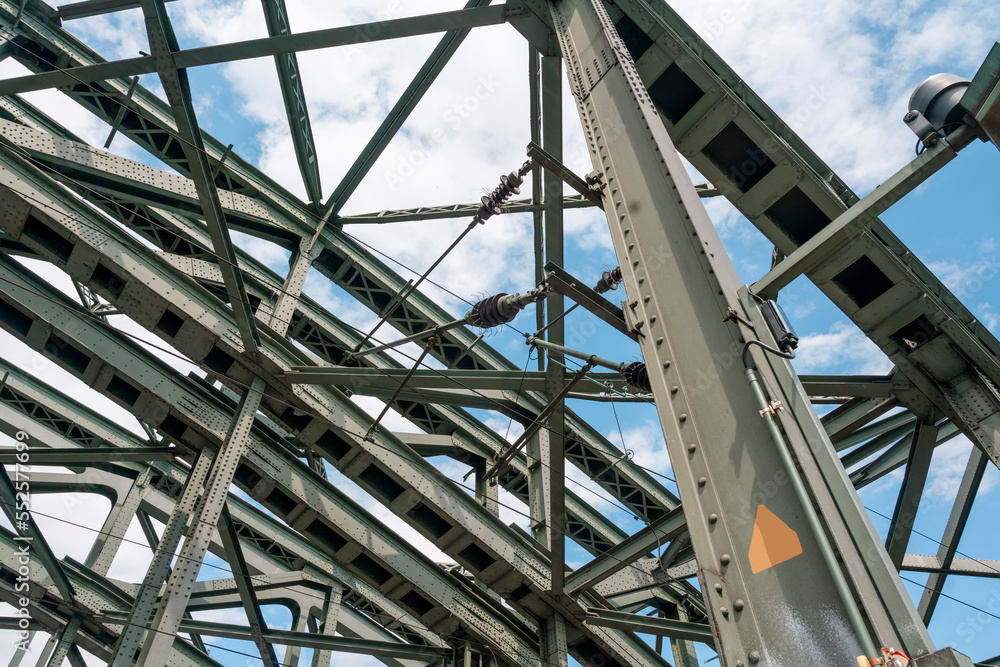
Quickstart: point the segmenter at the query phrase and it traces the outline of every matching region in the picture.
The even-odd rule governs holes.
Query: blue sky
[[[860,196],[912,159],[914,138],[901,121],[909,94],[924,77],[943,70],[970,77],[1000,34],[1000,11],[993,0],[960,0],[943,6],[917,0],[871,4],[848,0],[792,5],[775,0],[715,2],[680,1],[671,4]],[[345,215],[383,209],[472,201],[496,183],[497,176],[520,165],[528,137],[526,43],[511,27],[479,28],[465,43],[343,211]],[[995,334],[1000,330],[1000,190],[995,186],[1000,150],[978,142],[881,218]],[[315,130],[325,196],[329,194],[436,43],[433,36],[304,54],[299,59]],[[272,61],[263,59],[192,70],[191,82],[202,127],[297,194],[302,194]],[[470,302],[486,293],[523,291],[532,287],[531,218],[508,214],[478,229],[431,278]],[[795,368],[804,373],[882,373],[891,364],[808,280],[798,279],[780,297],[804,343]],[[185,0],[168,5],[183,48],[266,35],[257,0]],[[636,461],[669,476],[671,472],[652,405],[617,405],[579,403],[572,405],[613,441],[634,451]],[[938,449],[909,551],[934,554],[971,444],[961,437]],[[349,232],[420,272],[429,265],[468,222],[460,220],[349,228]],[[937,646],[954,646],[978,660],[1000,654],[1000,620],[942,598],[930,629]],[[321,0],[288,0],[292,29],[303,30],[458,8],[461,2],[376,2],[354,10]],[[616,264],[601,211],[567,211],[566,269],[589,282]],[[772,250],[766,240],[726,202],[714,198],[707,205],[743,281],[752,282],[766,271]],[[138,11],[66,23],[66,27],[109,59],[130,57],[147,48]],[[1000,507],[997,468],[990,466],[959,550],[975,558],[994,558],[998,548],[994,518]],[[567,340],[570,345],[614,360],[638,359],[638,347],[582,312],[568,317]],[[349,323],[367,330],[376,318],[314,271],[305,290]],[[108,126],[61,101],[56,92],[28,96],[95,145],[103,145]],[[1000,585],[997,580],[950,577],[944,593],[1000,616]],[[433,557],[446,558],[389,511],[334,472],[333,479],[375,515]],[[642,526],[575,469],[570,487],[630,532]],[[565,162],[582,174],[590,170],[577,116],[567,92],[564,119]],[[862,501],[875,511],[891,515],[901,477],[898,472],[863,490]],[[287,269],[287,253],[263,241],[236,235],[236,241],[282,273]],[[145,571],[143,549],[127,547],[111,574],[134,582]],[[487,340],[519,365],[528,351],[517,332],[505,329]],[[45,376],[113,414],[121,413],[49,367]],[[64,531],[56,550],[78,557],[83,536],[51,522],[50,529]],[[503,520],[525,527],[525,507],[505,494]],[[459,317],[467,305],[436,286],[426,289]],[[156,163],[121,136],[111,150],[133,159]],[[256,660],[216,651],[215,657],[226,665],[259,664]],[[482,410],[478,416],[503,434],[509,420]],[[287,612],[268,607],[268,623],[288,624]],[[0,65],[0,76],[17,76],[24,71],[9,61]],[[458,478],[467,471],[451,461],[435,461]],[[252,644],[219,641],[220,645],[253,654]],[[512,325],[533,330],[533,314],[525,313]],[[368,658],[343,658],[337,665],[380,664]],[[567,556],[575,566],[588,556],[574,545]],[[400,431],[414,428],[392,414],[387,423]],[[243,618],[239,610],[211,616],[219,621]],[[145,75],[141,83],[159,93],[157,78]],[[888,522],[873,514],[873,524],[883,535]],[[361,398],[363,407],[377,413],[379,402]],[[207,567],[203,578],[228,575]],[[118,317],[117,325],[146,333]],[[906,576],[922,584],[925,576],[909,572]],[[206,562],[224,568],[228,565],[211,557]],[[713,653],[699,646],[702,661]],[[135,525],[129,536],[143,540]],[[917,600],[921,589],[907,584]]]

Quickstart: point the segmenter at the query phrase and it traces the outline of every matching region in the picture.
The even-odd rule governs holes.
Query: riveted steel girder
[[[881,642],[905,644],[917,655],[934,649],[907,594],[890,569],[885,553],[865,547],[875,535],[803,390],[786,364],[778,371],[773,360],[754,347],[754,359],[771,393],[794,414],[780,420],[788,442],[776,442],[760,414],[759,403],[738,364],[719,364],[713,354],[738,354],[750,330],[734,324],[728,312],[745,312],[753,321],[757,337],[767,335],[756,305],[740,300],[738,278],[630,56],[602,1],[550,3],[549,7],[594,165],[605,184],[605,210],[635,319],[645,323],[641,346],[685,510],[703,588],[718,591],[705,599],[723,665],[741,664],[753,654],[774,665],[814,651],[814,660],[848,662],[871,650],[870,632]],[[752,546],[762,505],[781,519],[811,557],[794,557],[763,567]],[[855,606],[860,604],[870,625],[834,639],[825,627],[861,618]],[[808,493],[824,509],[824,525],[807,520]],[[844,565],[818,555],[829,539],[835,542]],[[788,475],[761,499],[759,487],[779,473]],[[777,587],[802,594],[784,594],[777,614],[772,591]],[[704,384],[697,381],[706,368],[714,368],[718,377]],[[834,585],[838,577],[848,577],[856,592]],[[786,465],[788,447],[795,453],[798,469]]]
[[[296,571],[304,567],[326,582],[336,581],[351,591],[352,613],[362,614],[356,607],[380,621],[379,625],[412,643],[435,644],[442,642],[438,636],[428,631],[407,611],[378,592],[376,588],[325,555],[287,527],[238,497],[230,496],[229,503],[237,531],[257,571]],[[143,444],[136,436],[1,359],[0,371],[7,374],[7,381],[0,390],[0,429],[10,434],[25,430],[35,445],[31,460],[46,452],[38,447],[68,447],[92,455],[91,464],[100,463],[92,456],[102,451],[135,450]],[[140,510],[166,523],[183,488],[188,471],[177,464],[155,463],[149,466],[131,462],[119,462],[111,469],[100,466],[101,474],[78,481],[67,475],[56,476],[56,481],[66,477],[66,482],[51,484],[46,476],[39,478],[38,491],[56,493],[86,490],[110,497],[120,496],[119,474],[127,481],[145,470],[154,471],[141,501]],[[224,549],[216,542],[211,548],[214,553],[224,557]],[[383,635],[365,636],[370,639],[387,638]]]
[[[307,357],[290,346],[271,339],[262,348],[261,367],[244,356],[239,336],[228,310],[184,275],[169,270],[169,266],[128,246],[114,228],[99,229],[107,224],[77,207],[73,216],[62,214],[51,217],[36,208],[16,225],[27,222],[30,237],[37,218],[49,230],[58,228],[75,240],[77,252],[98,252],[100,259],[84,270],[92,275],[81,282],[89,284],[96,269],[100,283],[101,266],[118,276],[125,288],[111,299],[120,306],[133,302],[128,314],[158,334],[163,336],[181,352],[235,383],[249,382],[253,374],[267,379],[267,394],[261,405],[324,457],[379,498],[502,595],[527,589],[528,593],[515,602],[530,615],[545,617],[559,607],[540,593],[548,587],[546,555],[498,521],[464,492],[440,484],[442,478],[414,460],[412,452],[384,433],[371,442],[362,438],[371,419],[351,402],[340,399],[334,390],[286,388],[274,379],[273,372],[309,362]],[[573,642],[584,651],[599,651],[622,663],[637,661],[658,664],[660,659],[647,645],[628,633],[577,626]],[[32,201],[44,196],[37,188],[48,189],[42,181],[23,182]],[[168,311],[182,322],[177,332],[165,331],[161,322]],[[58,247],[51,257],[59,266],[75,266],[76,259],[67,264]],[[322,415],[334,409],[339,424],[333,427]],[[142,376],[131,376],[127,384],[134,387]],[[51,199],[47,204],[50,210],[59,210]],[[143,295],[129,296],[132,289],[139,289]],[[305,412],[305,418],[295,416],[296,410]],[[162,422],[162,414],[151,423]]]
[[[567,420],[571,440],[567,447],[567,458],[614,495],[639,516],[648,521],[661,516],[676,504],[676,498],[648,473],[630,462],[621,460],[621,451],[569,410]],[[329,227],[316,241],[324,249],[313,265],[363,303],[377,312],[405,287],[405,282],[359,244]],[[302,234],[292,242],[288,236],[285,242],[291,248],[314,231],[315,220],[306,209],[299,207],[276,186],[254,169],[231,155],[218,173],[229,174],[229,190],[255,192],[258,203],[271,207],[273,217],[283,219],[284,227],[263,224],[241,227],[243,231],[275,240],[298,225]],[[450,367],[513,370],[517,368],[465,328],[446,333],[431,354]],[[455,319],[418,292],[390,314],[389,322],[408,335]],[[167,114],[159,100],[140,87],[135,93],[136,123],[151,124],[169,131],[169,122],[162,120]],[[180,172],[188,173],[186,164],[176,156],[157,149],[147,133],[132,133],[132,137]],[[63,49],[73,45],[64,34],[40,29],[38,36],[46,38],[46,48]],[[205,143],[208,153],[222,157],[221,144],[206,135]],[[227,215],[236,227],[244,223],[227,210]],[[109,91],[95,100],[100,103],[114,97]],[[124,163],[119,162],[114,173],[125,174]],[[74,50],[72,58],[81,58],[85,55]],[[92,100],[90,96],[78,99],[86,104]]]
[[[608,8],[640,80],[677,150],[716,186],[782,253],[788,256],[860,199],[839,178],[666,3],[640,0],[617,0]],[[1000,466],[1000,399],[993,388],[1000,386],[1000,342],[877,217],[844,241],[828,259],[805,274],[888,355],[913,386],[911,391],[897,394],[907,407],[928,420],[935,408],[957,423]],[[544,0],[525,0],[524,4],[551,26]],[[817,89],[810,100],[820,104],[825,93]],[[903,340],[920,340],[916,349]]]
[[[0,126],[0,133],[29,154],[34,164],[57,170],[59,179],[103,210],[166,251],[168,261],[201,281],[222,284],[222,276],[211,255],[211,242],[203,227],[184,217],[164,214],[161,210],[141,207],[136,202],[166,206],[177,212],[190,212],[170,202],[171,196],[187,192],[186,198],[193,202],[196,196],[189,181],[72,141],[67,141],[13,124]],[[342,363],[346,353],[360,342],[359,332],[344,324],[306,296],[296,300],[288,334],[330,363]],[[425,391],[396,402],[399,412],[429,432],[460,433],[471,442],[482,442],[478,452],[487,459],[497,455],[505,446],[499,437],[465,412],[444,406],[426,405],[433,395]],[[602,551],[626,536],[619,528],[591,509],[570,490],[568,497],[567,531],[591,554]],[[647,496],[632,489],[630,475],[616,472],[621,457],[604,459],[583,443],[571,443],[570,459],[628,504],[649,512]],[[223,191],[222,196],[227,218],[246,231],[254,229],[258,235],[263,224],[276,224],[279,218],[251,199]],[[247,286],[252,300],[267,303],[281,297],[282,281],[272,271],[244,252],[237,249],[240,265],[247,274]],[[387,354],[365,356],[364,368],[342,384],[357,393],[369,393],[369,388],[378,387],[400,364]],[[530,419],[544,405],[529,394],[511,391],[503,395],[488,396],[480,390],[473,398],[476,406],[488,408],[510,407],[518,419]],[[517,464],[500,481],[506,488],[527,503],[523,458],[519,456]],[[20,101],[11,105],[13,115],[37,117],[38,112]],[[54,132],[57,126],[48,121],[45,130]],[[521,373],[501,369],[500,374]],[[521,400],[520,408],[510,398]]]
[[[422,621],[441,633],[452,634],[462,625],[519,665],[533,650],[524,628],[494,601],[476,590],[458,588],[443,571],[379,525],[380,523],[279,446],[272,437],[254,430],[250,436],[251,443],[236,474],[237,484],[308,537],[320,552],[325,552],[386,592],[389,597],[414,606]],[[88,365],[99,374],[95,388],[120,401],[114,390],[120,380],[143,391],[130,408],[157,426],[170,439],[197,449],[223,440],[232,410],[231,405],[200,390],[168,367],[106,329],[75,315],[71,304],[14,265],[6,265],[2,285],[8,287],[18,273],[34,293],[46,295],[34,304],[51,316],[55,334],[66,344],[61,348],[50,345],[44,352],[58,359],[75,350],[92,356]],[[497,633],[498,618],[506,619],[507,631]],[[18,309],[31,308],[30,299],[19,299]],[[99,368],[116,369],[102,377]],[[484,603],[491,607],[489,612],[478,611]],[[71,364],[66,370],[79,373]],[[420,592],[410,582],[419,582]]]
[[[293,52],[282,54],[276,54],[274,58],[295,152],[309,201],[317,206],[322,196],[321,184],[318,160],[297,55]],[[292,34],[285,0],[261,0],[269,35],[273,37]]]

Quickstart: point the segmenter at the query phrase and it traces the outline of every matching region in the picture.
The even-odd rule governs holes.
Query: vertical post
[[[535,284],[539,284],[543,280],[544,252],[544,238],[543,213],[540,207],[542,203],[542,168],[536,164],[533,168],[532,183],[533,224]],[[529,44],[529,89],[530,111],[530,133],[531,141],[541,146],[541,111],[540,74],[540,54],[534,46]],[[537,300],[536,305],[536,332],[545,326],[545,300]],[[538,370],[544,371],[544,351],[538,350]]]
[[[235,417],[216,458],[206,488],[206,493],[193,517],[191,534],[185,541],[176,566],[172,572],[159,607],[150,628],[154,630],[147,637],[138,661],[146,667],[164,667],[188,603],[195,581],[217,525],[237,467],[248,442],[251,428],[265,387],[264,381],[257,376],[243,395]]]
[[[565,425],[564,404],[561,400],[548,417],[548,428],[539,431],[539,464],[548,469],[540,472],[546,482],[543,486],[547,541],[551,556],[551,593],[559,597],[563,592],[565,577]],[[562,127],[562,59],[557,56],[543,56],[540,65],[541,135],[543,148],[558,161],[563,160]],[[542,169],[545,261],[564,266],[563,183],[559,176],[547,169]],[[540,622],[540,658],[543,665],[554,666],[568,666],[568,648],[565,619],[557,613]],[[556,294],[546,299],[547,340],[558,345],[565,344],[564,302],[562,295]],[[562,355],[549,352],[545,356],[546,392],[550,400],[561,392],[566,382]]]
[[[552,558],[552,592],[561,594],[565,575],[565,505],[564,408],[561,402],[552,412],[548,421],[548,440],[549,450],[547,460],[549,481],[546,506],[549,529],[549,547]],[[562,58],[555,56],[545,56],[541,60],[542,133],[543,148],[558,161],[563,159],[562,130]],[[546,168],[543,172],[544,205],[545,260],[564,267],[563,211],[562,207],[563,189],[562,178]],[[547,298],[546,308],[549,327],[547,334],[547,341],[560,345],[565,344],[565,322],[561,318],[564,308],[563,295],[555,294]],[[560,393],[565,382],[564,368],[559,364],[564,358],[548,352],[546,368],[546,391],[550,399]]]
[[[643,326],[640,344],[684,509],[721,666],[784,664],[789,661],[853,665],[876,642],[920,656],[934,647],[865,517],[859,500],[842,471],[829,474],[835,453],[812,411],[800,418],[797,406],[809,405],[786,362],[751,347],[748,363],[758,368],[770,399],[778,401],[771,409],[794,458],[809,500],[824,520],[817,528],[804,515],[797,490],[790,485],[782,452],[768,430],[775,422],[765,420],[739,360],[747,338],[762,337],[773,345],[764,323],[751,329],[726,317],[732,309],[754,319],[760,311],[740,302],[740,280],[621,38],[602,0],[550,0],[549,6],[593,164],[604,184],[604,209],[629,298],[630,315]],[[836,545],[836,565],[848,579],[847,597],[819,551],[824,538]],[[729,108],[721,104],[712,111],[711,122],[730,128]],[[859,616],[867,622],[857,634],[848,623]]]
[[[73,646],[76,635],[81,625],[82,619],[81,615],[75,614],[68,622],[57,635],[53,636],[54,646],[51,653],[45,661],[45,667],[61,667]],[[40,665],[44,657],[39,657]]]
[[[675,667],[698,667],[699,663],[697,657],[695,643],[689,640],[670,638]],[[685,622],[689,620],[687,612],[679,603],[675,608],[671,609],[666,615],[668,618]]]
[[[323,617],[320,621],[319,631],[325,636],[334,636],[336,632],[342,599],[342,591],[332,590],[329,595],[324,604]],[[314,649],[312,663],[312,667],[329,667],[332,656],[332,651],[328,650]]]
[[[125,497],[114,506],[102,527],[97,539],[85,561],[86,566],[100,575],[107,575],[125,535],[138,509],[145,491],[153,472],[153,468],[147,466],[137,476]]]
[[[919,507],[919,503],[923,492],[937,439],[939,428],[934,424],[919,420],[914,431],[905,475],[900,490],[886,539],[886,549],[891,560],[897,570],[901,568],[905,553]]]
[[[541,429],[527,440],[526,447],[526,458],[529,489],[529,500],[530,530],[532,537],[546,548],[550,548],[550,534],[548,520],[548,492],[549,480],[547,474],[546,462],[548,458],[550,433],[546,429]]]
[[[108,665],[112,667],[131,667],[136,661],[138,652],[143,640],[147,623],[155,608],[162,584],[170,572],[170,564],[186,528],[190,517],[202,495],[203,488],[211,467],[213,456],[208,450],[203,450],[188,475],[184,490],[166,525],[143,582],[138,589],[133,605]]]
[[[499,485],[490,483],[485,476],[485,472],[492,463],[492,461],[482,458],[475,463],[475,477],[476,499],[481,504],[491,513],[495,516],[499,516]]]

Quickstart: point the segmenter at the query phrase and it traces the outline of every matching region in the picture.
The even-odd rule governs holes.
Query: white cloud
[[[843,322],[837,322],[827,332],[807,335],[801,337],[795,360],[793,364],[799,373],[843,371],[843,366],[849,366],[851,372],[874,375],[887,373],[892,368],[892,364],[876,345],[854,326]]]
[[[965,435],[959,436],[936,448],[922,500],[940,504],[949,504],[954,501],[973,446]],[[995,475],[984,476],[977,495],[984,495],[989,493],[998,481]]]

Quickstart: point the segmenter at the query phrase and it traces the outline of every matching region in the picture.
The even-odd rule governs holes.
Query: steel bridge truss
[[[365,25],[293,33],[283,0],[263,0],[268,38],[182,51],[162,0],[90,0],[53,8],[37,0],[0,0],[0,52],[33,72],[0,84],[0,327],[129,412],[148,430],[143,439],[31,375],[20,360],[0,359],[0,431],[31,438],[32,493],[94,493],[113,505],[84,563],[55,557],[35,522],[15,519],[17,450],[0,449],[0,500],[16,531],[0,530],[0,600],[17,607],[26,566],[31,632],[49,635],[40,665],[83,664],[82,649],[113,665],[225,665],[212,638],[247,639],[265,665],[296,665],[307,648],[314,666],[328,665],[335,651],[368,654],[389,665],[567,665],[569,654],[584,665],[698,665],[696,643],[712,646],[723,665],[845,664],[890,644],[929,664],[970,665],[963,655],[935,648],[926,630],[949,576],[999,577],[1000,561],[967,557],[957,549],[986,467],[1000,464],[1000,344],[876,216],[956,156],[972,138],[961,129],[928,150],[867,198],[859,199],[665,3],[654,0],[470,0],[462,10],[380,22],[372,40],[440,33],[442,39],[339,184],[325,201],[296,52],[353,44]],[[479,203],[341,216],[344,206],[471,29],[504,22],[524,35],[530,53],[531,141],[537,150],[530,197],[509,202],[506,211],[533,213],[537,280],[548,289],[535,317],[548,348],[537,370],[521,369],[444,311],[348,233],[352,225],[476,216]],[[621,374],[596,372],[569,388],[563,366],[565,298],[580,304],[641,345],[652,391],[614,399],[655,402],[676,476],[676,495],[565,405],[565,398],[605,401],[624,389]],[[186,71],[192,66],[273,56],[307,201],[301,201],[198,126]],[[896,368],[886,376],[796,376],[788,363],[753,347],[753,386],[736,362],[746,340],[770,341],[758,303],[804,274],[888,356]],[[563,271],[563,209],[589,206],[605,209],[629,300],[619,307]],[[387,351],[351,354],[376,344],[301,291],[312,267],[407,337],[437,332],[427,352],[447,370],[408,367]],[[961,433],[975,443],[937,553],[909,553],[910,537],[935,448]],[[773,243],[780,261],[753,286],[742,286],[698,198],[723,195]],[[18,95],[55,87],[112,127],[148,151],[173,171],[162,171],[91,146]],[[109,63],[62,28],[62,21],[132,8],[142,10],[151,54]],[[455,561],[435,564],[327,480],[327,464],[362,488]],[[584,180],[562,168],[561,92],[566,71],[596,169]],[[760,570],[752,542],[762,510],[775,514],[808,556]],[[884,547],[855,491],[901,468],[905,473]],[[646,525],[631,536],[564,484],[569,461]],[[143,582],[120,582],[107,576],[132,521],[141,524],[153,557]],[[117,313],[128,317],[202,372],[185,376],[108,323]],[[281,276],[231,242],[230,229],[266,239],[292,252],[288,272]],[[379,397],[420,429],[420,435],[377,429],[351,395]],[[522,453],[468,411],[492,409],[536,429]],[[498,485],[531,508],[530,535],[499,521]],[[47,261],[73,278],[79,301],[53,288],[14,257]],[[470,466],[475,480],[464,488],[424,459],[444,455]],[[193,611],[244,609],[247,625],[198,621]],[[926,574],[925,592],[915,606],[900,583],[899,570]],[[229,563],[228,579],[198,578],[209,551]],[[564,564],[567,536],[594,557],[575,572]],[[291,612],[291,629],[269,628],[262,611],[269,604]],[[157,74],[168,101],[137,84],[141,74]],[[681,155],[711,181],[695,187],[686,176]],[[7,616],[0,621],[4,637],[24,628]],[[813,405],[837,405],[820,420]]]

